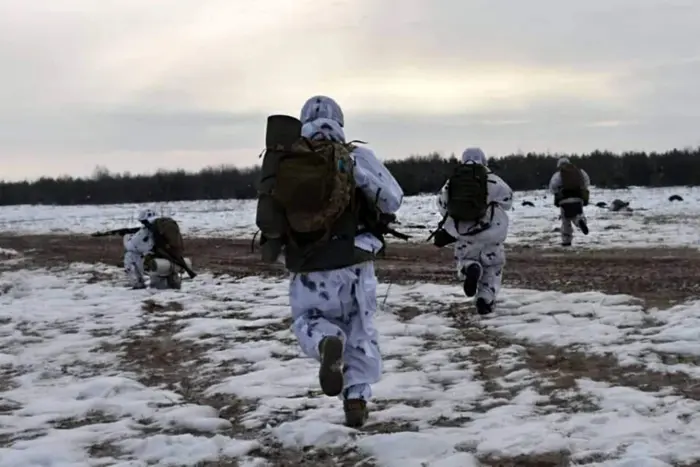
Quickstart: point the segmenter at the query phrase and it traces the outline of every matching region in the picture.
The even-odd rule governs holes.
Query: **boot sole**
[[[343,371],[343,363],[342,359],[343,353],[343,344],[341,339],[337,337],[327,337],[323,344],[319,374],[319,380],[323,393],[328,396],[337,396],[342,392],[344,384]]]
[[[476,305],[477,313],[482,316],[490,314],[493,312],[493,306],[488,306],[484,300],[480,298],[479,300],[478,298]]]
[[[467,297],[472,297],[476,295],[478,286],[478,282],[480,278],[481,272],[481,268],[478,264],[473,264],[466,268],[465,275],[465,279],[463,284],[463,288],[464,292]]]
[[[345,415],[345,425],[351,428],[360,428],[368,421],[369,412],[364,401],[346,401],[344,405]]]
[[[585,221],[579,221],[579,227],[584,235],[588,235],[589,231],[587,224]]]

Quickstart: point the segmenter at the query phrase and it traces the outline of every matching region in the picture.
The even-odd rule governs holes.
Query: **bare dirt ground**
[[[700,251],[688,249],[644,249],[588,250],[515,247],[507,249],[507,264],[504,274],[504,286],[570,292],[595,290],[613,294],[627,294],[644,299],[648,307],[665,307],[699,296]],[[700,400],[700,384],[680,374],[655,373],[644,368],[621,367],[615,359],[513,340],[487,329],[468,317],[461,308],[445,310],[459,328],[465,343],[482,343],[484,351],[478,362],[481,378],[490,384],[487,389],[505,399],[513,398],[513,388],[500,387],[497,381],[504,371],[498,360],[498,351],[516,346],[524,368],[539,374],[550,385],[539,389],[551,395],[550,402],[563,410],[586,411],[587,401],[558,400],[558,391],[572,388],[576,379],[583,377],[633,387],[643,391],[653,391],[669,386],[689,399]],[[207,375],[197,382],[189,375],[203,352],[199,345],[163,349],[163,342],[171,342],[178,325],[167,322],[147,339],[135,337],[123,350],[125,368],[143,375],[143,383],[167,386],[197,403],[211,405],[226,411],[220,415],[233,421],[235,434],[255,437],[236,423],[246,410],[245,401],[236,402],[208,400],[201,391],[223,375]],[[121,238],[100,238],[54,235],[16,236],[0,234],[0,247],[17,250],[27,258],[23,263],[3,267],[58,267],[74,262],[120,264],[122,256]],[[376,263],[379,280],[395,282],[428,281],[456,284],[451,248],[438,249],[426,244],[390,244],[385,258]],[[250,240],[215,238],[189,238],[186,244],[196,270],[239,276],[252,275],[284,275],[281,265],[262,265],[257,252],[252,252]],[[360,463],[356,453],[312,452],[288,450],[278,446],[268,446],[266,452],[256,453],[276,466],[304,465],[309,466],[358,465],[371,466],[371,462]],[[560,466],[572,465],[567,453],[553,452],[515,458],[481,459],[484,465],[509,467]],[[396,432],[416,429],[410,426],[385,424],[367,429],[376,432]],[[150,304],[146,316],[159,313],[157,304]],[[436,421],[445,424],[463,422],[458,420]],[[205,465],[237,465],[233,460],[229,463]],[[405,309],[407,315],[421,310]],[[223,374],[231,369],[221,368]]]
[[[646,300],[649,306],[664,306],[700,295],[700,251],[679,248],[584,250],[555,248],[546,250],[519,246],[507,249],[507,263],[504,273],[504,285],[512,287],[569,292],[596,290],[612,294],[629,294]],[[97,238],[81,235],[51,235],[17,236],[0,234],[0,247],[14,249],[28,256],[31,264],[38,266],[56,266],[73,262],[120,264],[123,253],[120,237]],[[451,248],[438,249],[428,244],[393,243],[388,246],[386,256],[377,262],[377,273],[380,280],[394,282],[425,281],[444,283],[456,281]],[[186,245],[196,270],[201,269],[234,276],[259,275],[284,275],[282,265],[270,265],[259,262],[259,252],[252,252],[251,240],[216,238],[188,238]]]

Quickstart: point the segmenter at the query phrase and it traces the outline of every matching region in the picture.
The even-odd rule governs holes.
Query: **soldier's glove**
[[[380,213],[379,216],[379,220],[381,224],[386,225],[393,223],[396,223],[397,219],[395,214],[390,214]]]

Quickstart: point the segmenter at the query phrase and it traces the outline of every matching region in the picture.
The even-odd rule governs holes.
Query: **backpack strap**
[[[434,229],[426,240],[426,242],[430,242],[433,238],[443,227],[447,219],[448,215],[446,213],[442,218],[437,225],[435,231]]]
[[[467,232],[463,233],[459,231],[459,222],[452,220],[455,224],[455,228],[460,236],[473,236],[487,230],[491,227],[491,223],[495,214],[494,208],[498,203],[492,202],[487,204],[490,211],[489,222],[481,222],[468,230]],[[431,232],[430,236],[425,240],[428,242],[442,229],[449,215],[446,213],[438,224],[435,230]]]
[[[446,211],[442,218],[438,223],[435,229],[435,231],[434,229],[426,240],[426,242],[430,242],[433,238],[443,227],[448,217],[447,209],[446,207]],[[446,189],[447,193],[449,193],[449,184],[450,182],[449,177],[444,188]],[[441,189],[435,194],[439,194],[442,189],[441,187]]]
[[[487,208],[490,212],[489,220],[486,222],[480,222],[469,229],[464,233],[460,232],[459,229],[458,222],[455,223],[455,227],[459,235],[464,236],[473,236],[478,234],[487,230],[491,227],[491,223],[495,214],[494,206],[498,203],[492,202],[487,204]]]

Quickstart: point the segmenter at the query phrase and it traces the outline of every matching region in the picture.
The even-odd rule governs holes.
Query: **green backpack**
[[[458,165],[449,179],[448,188],[447,214],[457,222],[478,222],[486,215],[488,207],[488,169],[483,165],[474,163]]]
[[[288,225],[293,233],[306,233],[325,231],[324,239],[328,236],[333,225],[349,206],[354,206],[355,196],[354,162],[351,156],[354,146],[326,140],[318,141],[301,138],[291,146],[291,150],[280,154],[276,170],[275,183],[272,196],[284,210]]]
[[[588,205],[590,196],[590,192],[585,186],[585,179],[581,170],[570,162],[562,165],[559,169],[561,180],[561,187],[559,192],[555,196],[555,205],[557,205],[561,199],[569,197],[580,197],[583,201],[584,205]]]
[[[565,163],[559,168],[562,184],[562,190],[571,191],[582,190],[585,185],[582,173],[576,166],[570,163]]]
[[[169,253],[177,258],[183,257],[184,253],[184,242],[178,223],[173,219],[169,217],[159,217],[153,223],[153,230],[155,234],[156,247],[165,249],[167,253]]]

